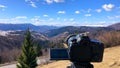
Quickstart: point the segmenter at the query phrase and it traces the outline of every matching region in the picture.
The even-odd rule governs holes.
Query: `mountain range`
[[[5,31],[13,30],[12,31],[20,30],[24,31],[29,28],[34,31],[36,31],[44,34],[48,36],[48,37],[52,37],[61,33],[67,32],[66,31],[70,33],[79,32],[86,32],[87,31],[92,32],[98,30],[96,31],[105,30],[109,31],[112,30],[120,30],[120,23],[115,23],[117,24],[113,24],[109,26],[105,27],[99,27],[85,26],[65,26],[61,27],[55,26],[48,26],[46,25],[38,26],[31,24],[0,24],[0,30]]]
[[[30,28],[31,30],[32,35],[35,40],[35,41],[40,42],[41,45],[51,45],[46,43],[49,41],[52,41],[58,44],[58,42],[64,40],[68,35],[73,34],[87,32],[93,33],[90,35],[94,36],[98,35],[98,34],[102,32],[100,31],[109,31],[120,30],[120,23],[117,23],[106,27],[96,27],[80,26],[66,26],[62,27],[50,26],[37,26],[30,24],[0,24],[0,49],[4,49],[6,48],[11,49],[13,47],[20,47],[22,40],[23,42],[25,31],[26,29]]]
[[[65,26],[61,27],[55,26],[49,26],[45,25],[41,26],[37,26],[32,24],[0,24],[0,30],[5,31],[15,31],[19,30],[24,31],[29,28],[30,28],[30,30],[39,32],[48,37],[53,37],[65,32],[68,32],[70,34],[76,33],[87,32],[92,32],[104,30],[107,31],[116,30],[120,30],[120,23],[115,23],[117,24],[113,24],[109,26],[105,27],[99,27],[85,26]]]
[[[55,26],[49,26],[45,25],[41,26],[36,26],[32,24],[0,24],[0,30],[6,31],[10,30],[14,30],[12,31],[17,30],[25,30],[29,28],[32,30],[42,32],[49,30],[59,28]]]
[[[24,39],[25,32],[26,32],[25,30],[29,28],[31,32],[31,35],[33,39],[33,43],[36,45],[38,45],[42,46],[42,49],[45,49],[50,47],[59,48],[63,48],[63,43],[65,43],[65,39],[69,36],[68,35],[81,33],[85,32],[89,32],[89,36],[91,39],[95,39],[95,38],[97,39],[102,36],[104,39],[108,37],[104,37],[103,35],[109,35],[107,36],[111,37],[110,33],[111,32],[119,32],[120,34],[120,23],[117,23],[112,25],[105,27],[100,27],[84,26],[65,26],[61,27],[55,26],[37,26],[30,24],[0,24],[0,57],[2,57],[2,59],[6,60],[10,59],[10,56],[15,56],[17,57],[19,53],[20,55],[20,50],[22,43]],[[115,33],[113,33],[112,36],[113,37],[115,37],[115,41],[116,43],[116,39],[117,39],[120,37],[116,38],[116,36],[119,36],[119,34],[115,35]],[[111,38],[110,38],[109,37],[107,40],[109,40],[109,38],[111,41]],[[106,39],[105,39],[105,42],[106,40]],[[105,47],[107,47],[106,45]],[[15,59],[14,57],[13,59]],[[113,41],[112,42],[113,44]],[[110,44],[111,46],[111,43]]]

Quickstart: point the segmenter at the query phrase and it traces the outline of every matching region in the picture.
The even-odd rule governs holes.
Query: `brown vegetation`
[[[0,62],[3,63],[16,61],[18,57],[20,54],[20,49],[15,48],[11,50],[6,49],[2,51],[0,51]]]
[[[105,47],[111,47],[116,45],[120,45],[120,32],[118,31],[112,31],[110,32],[102,32],[101,35],[100,35],[96,38],[98,39],[104,43]]]

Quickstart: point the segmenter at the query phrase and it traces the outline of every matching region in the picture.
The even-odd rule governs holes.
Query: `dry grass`
[[[112,47],[116,45],[120,45],[120,32],[114,31],[110,31],[112,32],[101,32],[102,34],[96,37],[96,38],[104,43],[105,47]]]
[[[120,46],[118,46],[114,47],[105,49],[104,58],[102,63],[92,63],[94,66],[94,68],[120,68]],[[44,65],[39,66],[36,68],[67,68],[65,67],[70,65],[70,62],[68,61],[58,61],[56,62],[51,63]]]

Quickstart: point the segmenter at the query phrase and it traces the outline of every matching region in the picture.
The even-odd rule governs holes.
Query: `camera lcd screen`
[[[51,49],[50,50],[50,60],[69,60],[68,49],[66,48],[61,48],[63,49],[57,48],[59,49],[54,48],[56,49],[53,48]]]

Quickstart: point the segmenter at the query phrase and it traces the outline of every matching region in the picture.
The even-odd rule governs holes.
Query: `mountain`
[[[63,27],[47,26],[37,26],[30,24],[0,24],[0,49],[8,48],[11,49],[13,47],[20,47],[21,43],[22,42],[24,38],[25,31],[28,27],[33,31],[31,32],[33,37],[36,40],[34,41],[40,42],[41,45],[45,45],[46,47],[48,45],[47,42],[49,42],[51,40],[54,42],[58,42],[64,40],[67,36],[71,34],[75,34],[79,33],[88,32],[92,33],[91,36],[100,36],[98,35],[102,32],[100,31],[110,31],[115,30],[115,25],[112,25],[107,27],[96,27],[80,26],[67,26]],[[117,27],[118,25],[118,24],[116,25]],[[50,45],[52,44],[49,44],[49,46]],[[114,28],[112,27],[114,26]],[[2,48],[3,47],[5,48]]]
[[[43,32],[53,29],[56,29],[58,27],[54,26],[45,26],[47,25],[40,26],[36,26],[32,24],[0,24],[0,30],[4,31],[13,30],[25,30],[29,28],[32,30],[36,31]]]
[[[65,26],[67,27],[63,27],[56,29],[50,30],[45,34],[49,37],[53,37],[59,34],[66,32],[72,33],[75,32],[79,32],[80,31],[79,28],[72,26]]]
[[[107,27],[110,27],[116,30],[120,30],[120,23],[115,23],[117,24],[113,24]]]
[[[0,24],[0,30],[6,31],[9,30],[27,30],[25,29],[31,28],[35,30],[37,30],[39,28],[31,24]]]
[[[36,26],[32,24],[0,24],[0,30],[4,31],[13,30],[25,30],[29,28],[34,31],[36,31],[46,35],[49,37],[52,37],[65,32],[67,31],[68,32],[71,34],[71,33],[84,32],[88,31],[91,32],[96,31],[105,30],[109,31],[115,29],[120,29],[120,24],[119,26],[120,23],[117,24],[116,24],[106,27],[96,27],[82,26],[76,26],[78,27],[74,26],[66,26],[62,27],[50,26],[44,25],[40,26]]]
[[[65,32],[68,32],[69,34],[73,34],[86,32],[90,32],[91,33],[100,31],[105,30],[103,31],[108,31],[115,30],[113,28],[109,27],[95,27],[81,26],[76,26],[78,27],[74,26],[65,26],[67,27],[63,27],[56,29],[50,30],[45,34],[49,37],[53,37],[56,36]]]
[[[20,48],[22,43],[24,39],[25,31],[19,31],[21,30],[17,31],[0,31],[0,51],[7,49],[10,50],[14,48]],[[47,44],[47,40],[49,40],[47,37],[40,33],[35,31],[31,31],[31,34],[33,38],[34,43],[37,44],[43,45],[44,43],[44,46],[46,42]]]

